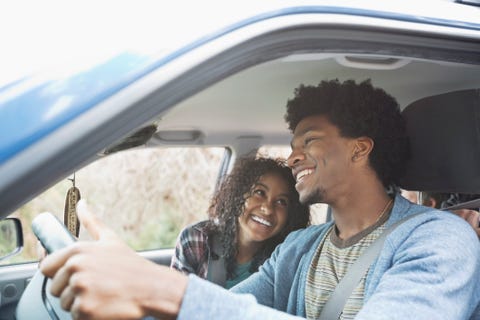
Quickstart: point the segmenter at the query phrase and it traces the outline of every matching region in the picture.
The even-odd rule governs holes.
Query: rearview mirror
[[[0,260],[7,258],[20,252],[23,247],[23,236],[20,219],[15,218],[7,218],[0,221]]]

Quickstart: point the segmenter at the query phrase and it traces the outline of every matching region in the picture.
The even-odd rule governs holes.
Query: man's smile
[[[312,174],[314,170],[312,169],[304,169],[297,173],[295,178],[297,182],[297,183],[301,181],[305,176]]]

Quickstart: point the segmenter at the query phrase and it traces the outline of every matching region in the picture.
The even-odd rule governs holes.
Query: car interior
[[[44,146],[61,137],[49,152],[33,160],[30,153],[16,160],[18,165],[25,168],[24,178],[9,181],[0,210],[16,216],[21,215],[20,208],[49,188],[90,164],[130,150],[181,148],[221,148],[210,193],[214,190],[219,180],[232,166],[238,157],[257,154],[266,147],[284,148],[283,156],[287,155],[291,136],[283,119],[286,103],[300,84],[315,85],[324,80],[334,79],[363,81],[367,79],[396,98],[405,116],[413,153],[400,187],[410,190],[425,190],[443,192],[480,193],[480,42],[469,34],[450,31],[438,37],[440,30],[425,28],[411,33],[407,21],[396,27],[383,20],[360,26],[361,19],[339,24],[318,23],[309,16],[301,18],[282,18],[282,26],[266,22],[217,38],[138,80],[45,139]],[[4,295],[0,302],[0,319],[13,319],[16,308],[25,289],[37,270],[37,262],[0,266],[0,285]],[[140,252],[143,256],[160,264],[169,265],[173,251],[171,247]],[[9,166],[1,169],[4,174]],[[23,224],[23,230],[31,228]]]

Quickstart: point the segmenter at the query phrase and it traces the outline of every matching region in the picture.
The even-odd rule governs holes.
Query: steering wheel
[[[38,270],[37,270],[21,297],[16,310],[16,320],[42,319],[63,320],[72,319],[71,314],[61,308],[60,300],[50,294],[50,284],[51,280],[47,278]],[[49,253],[69,245],[73,244],[76,240],[59,220],[52,213],[42,213],[35,218],[32,223],[32,229],[37,237],[48,252]]]

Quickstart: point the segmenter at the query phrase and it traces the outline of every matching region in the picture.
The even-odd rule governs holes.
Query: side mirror
[[[21,224],[20,220],[16,218],[6,218],[0,221],[0,260],[5,259],[20,252],[23,247],[23,236]]]

